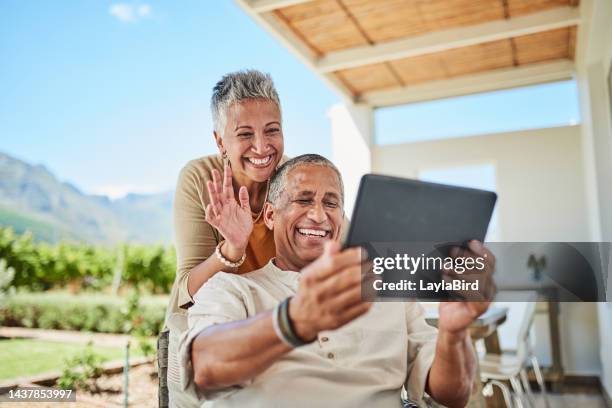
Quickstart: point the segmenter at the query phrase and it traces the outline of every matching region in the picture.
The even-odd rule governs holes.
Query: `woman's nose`
[[[252,145],[252,151],[257,154],[262,155],[268,152],[268,144],[263,135],[257,135],[254,139]]]

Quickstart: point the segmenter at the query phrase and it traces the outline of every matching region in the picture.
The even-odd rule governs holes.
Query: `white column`
[[[331,107],[328,113],[331,123],[332,149],[333,161],[342,174],[345,192],[345,209],[347,216],[351,216],[361,176],[372,171],[372,157],[371,148],[373,144],[373,110],[369,105],[338,104]]]
[[[580,96],[583,138],[583,146],[585,157],[587,191],[590,191],[592,217],[597,219],[597,224],[593,227],[592,240],[612,241],[612,110],[611,91],[608,76],[612,60],[612,24],[612,3],[608,0],[582,0],[580,4],[583,21],[578,32],[576,63],[578,88]],[[609,398],[612,394],[612,351],[610,347],[609,333],[612,328],[612,303],[597,303],[598,314],[601,369],[602,373],[601,380],[603,387]],[[612,272],[609,268],[608,273]]]
[[[581,5],[581,14],[584,20],[578,31],[576,62],[576,78],[581,106],[583,151],[585,159],[585,173],[591,223],[591,238],[595,241],[612,241],[612,125],[609,87],[607,77],[612,57],[612,44],[609,40],[612,35],[612,3],[608,0],[582,0]]]

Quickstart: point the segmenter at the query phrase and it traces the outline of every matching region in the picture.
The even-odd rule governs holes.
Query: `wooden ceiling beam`
[[[395,40],[368,46],[361,46],[345,50],[332,52],[315,60],[314,65],[316,70],[322,73],[326,73],[393,60],[444,51],[473,45],[572,26],[580,24],[580,13],[578,8],[572,7],[561,7],[524,16],[431,33],[415,37]]]
[[[250,7],[257,13],[263,13],[290,6],[307,2],[313,0],[248,0],[247,2]]]
[[[422,84],[381,91],[366,92],[357,98],[357,102],[366,103],[374,107],[381,107],[412,103],[498,90],[569,79],[574,75],[574,65],[572,61],[566,60],[562,60],[554,62],[541,63],[525,66],[498,70],[472,75],[443,80],[433,81]]]

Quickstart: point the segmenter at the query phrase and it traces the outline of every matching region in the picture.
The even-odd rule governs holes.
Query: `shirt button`
[[[322,342],[326,342],[330,339],[327,337],[322,337],[321,340]]]
[[[328,353],[327,356],[329,359],[334,359],[334,357],[335,357],[333,353]]]

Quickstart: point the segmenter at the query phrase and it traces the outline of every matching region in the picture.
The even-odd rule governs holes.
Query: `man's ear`
[[[264,202],[263,216],[264,222],[266,226],[267,226],[269,230],[273,230],[274,218],[274,208],[272,204],[268,202],[266,202],[265,204]]]
[[[219,133],[215,130],[213,130],[213,134],[216,144],[218,147],[220,152],[224,152],[225,150],[224,146],[223,145],[223,139]]]

